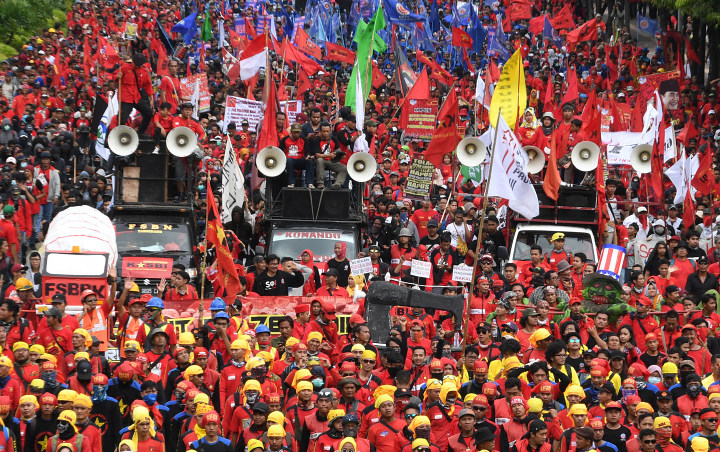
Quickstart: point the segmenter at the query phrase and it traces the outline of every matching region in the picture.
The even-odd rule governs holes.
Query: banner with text
[[[408,108],[403,108],[402,114],[406,117],[402,119],[401,123],[407,125],[404,131],[404,138],[408,140],[421,140],[430,141],[432,137],[435,127],[436,118],[438,111],[438,104],[436,99],[408,99]]]

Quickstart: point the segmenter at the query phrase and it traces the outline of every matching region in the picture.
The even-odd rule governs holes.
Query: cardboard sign
[[[353,275],[361,275],[373,272],[372,262],[370,257],[363,257],[365,258],[355,259],[350,261],[351,273]]]
[[[123,37],[125,39],[136,39],[138,36],[138,25],[134,23],[126,23],[124,32]]]
[[[296,122],[297,115],[302,112],[302,101],[298,100],[293,100],[289,101],[279,101],[281,109],[285,112],[288,118],[289,123],[291,124]]]
[[[639,239],[634,242],[634,261],[635,265],[640,265],[644,266],[650,254],[653,250],[658,241],[654,239],[650,240],[645,240]]]
[[[412,163],[409,171],[406,183],[405,193],[408,198],[421,200],[428,199],[432,183],[434,176],[435,168],[433,164],[421,158],[415,158]]]
[[[134,257],[124,257],[122,261],[121,276],[125,277],[140,278],[154,278],[158,279],[170,277],[172,272],[173,258],[156,258]]]
[[[404,117],[401,122],[406,125],[404,132],[405,139],[423,140],[427,141],[431,140],[435,125],[436,118],[438,111],[438,105],[437,100],[425,99],[408,99],[408,108],[403,108],[403,113]]]
[[[243,120],[248,120],[250,130],[257,130],[257,126],[263,121],[263,113],[262,102],[232,96],[228,96],[226,100],[224,119],[224,132],[226,132],[228,124],[233,123],[239,128]]]
[[[180,97],[188,99],[192,98],[194,94],[196,85],[199,84],[199,113],[210,112],[210,102],[211,96],[208,85],[207,75],[205,72],[181,79],[181,90]]]
[[[411,266],[411,273],[410,271],[411,276],[414,276],[422,278],[429,278],[431,274],[432,270],[432,263],[415,259],[412,259]]]
[[[456,265],[453,270],[452,280],[458,282],[466,283],[470,283],[472,280],[473,267],[469,266],[461,264],[462,265]]]

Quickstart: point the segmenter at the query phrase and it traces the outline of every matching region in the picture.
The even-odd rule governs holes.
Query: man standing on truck
[[[267,256],[266,260],[268,265],[267,269],[256,277],[253,286],[253,292],[257,293],[261,296],[288,296],[288,287],[301,287],[304,283],[304,276],[297,268],[294,262],[288,263],[291,273],[277,269],[281,259],[275,254]]]
[[[194,106],[191,102],[186,102],[180,105],[180,115],[174,118],[172,125],[173,129],[179,127],[186,127],[192,130],[197,136],[199,142],[205,140],[206,136],[205,130],[195,121],[191,117],[193,112]],[[173,163],[178,193],[176,201],[181,202],[186,199],[185,182],[187,178],[187,168],[183,158],[173,156]]]
[[[563,260],[572,263],[572,254],[564,249],[565,239],[565,234],[561,232],[557,232],[550,238],[554,248],[545,254],[545,262],[550,265],[551,269],[557,271],[558,269],[558,263]]]

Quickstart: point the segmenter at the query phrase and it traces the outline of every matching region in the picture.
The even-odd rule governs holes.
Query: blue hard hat
[[[227,313],[222,311],[220,312],[218,312],[214,317],[215,320],[219,318],[230,319]]]
[[[211,303],[210,308],[211,311],[223,311],[227,308],[226,307],[224,300],[218,297],[214,299]]]
[[[265,325],[261,324],[256,327],[255,332],[256,334],[265,333],[270,333],[270,329]]]
[[[146,306],[148,308],[155,308],[164,309],[164,303],[162,299],[158,297],[152,297],[148,302]]]

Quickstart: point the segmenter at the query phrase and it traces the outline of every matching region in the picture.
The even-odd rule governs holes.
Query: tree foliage
[[[7,44],[21,45],[27,42],[28,38],[38,33],[45,27],[52,26],[53,22],[53,9],[59,6],[64,7],[64,3],[58,4],[57,0],[2,0],[0,3],[0,21],[3,25],[0,29],[0,42]]]
[[[689,15],[695,18],[700,19],[709,24],[720,25],[720,1],[716,0],[651,0],[653,4],[672,10],[680,10],[684,13]]]

